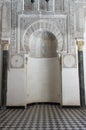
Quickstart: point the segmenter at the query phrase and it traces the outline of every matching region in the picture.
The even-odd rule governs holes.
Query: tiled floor
[[[2,110],[0,110],[0,130],[86,130],[86,108],[82,109],[83,108],[62,108],[62,110],[59,106],[55,105],[41,105],[37,104],[39,105],[34,105],[30,106],[26,109],[8,109],[4,111]]]

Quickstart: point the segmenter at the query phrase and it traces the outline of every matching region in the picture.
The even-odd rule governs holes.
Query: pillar
[[[78,52],[78,59],[79,73],[79,77],[80,91],[80,103],[81,107],[84,107],[85,105],[85,92],[84,79],[84,73],[83,60],[83,51],[84,41],[80,39],[77,40]]]
[[[2,81],[1,94],[1,107],[2,109],[6,109],[6,105],[7,95],[7,77],[8,63],[8,41],[4,40],[6,41],[3,40],[2,43],[2,50],[3,48],[2,55]]]

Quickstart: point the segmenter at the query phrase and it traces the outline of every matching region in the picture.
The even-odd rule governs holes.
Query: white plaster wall
[[[76,106],[80,105],[80,100],[79,85],[78,70],[78,68],[62,68],[62,105],[66,105],[71,106],[69,105],[74,106],[72,105]]]
[[[25,94],[26,92],[25,85],[26,87],[25,82],[25,70],[23,69],[10,69],[8,72],[8,81],[7,96],[7,105],[10,106],[24,106],[26,103],[26,95]]]
[[[28,103],[37,102],[58,102],[56,103],[60,102],[61,94],[60,78],[60,72],[58,58],[30,58],[29,56],[27,67],[27,101]]]

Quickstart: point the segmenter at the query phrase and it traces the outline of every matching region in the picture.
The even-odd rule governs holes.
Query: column
[[[6,105],[7,95],[7,77],[8,63],[8,44],[9,46],[8,41],[4,40],[2,40],[2,47],[3,51],[2,58],[2,81],[1,94],[1,107],[2,109],[6,109]]]
[[[78,39],[77,41],[78,51],[78,59],[79,73],[79,77],[80,91],[80,101],[81,107],[84,107],[85,105],[85,92],[84,79],[84,73],[83,60],[83,51],[84,41],[82,39]]]
[[[40,0],[38,0],[38,11],[40,11]]]

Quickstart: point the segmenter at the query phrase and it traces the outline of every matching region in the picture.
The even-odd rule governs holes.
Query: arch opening
[[[39,30],[35,32],[31,35],[31,36],[29,40],[29,55],[30,57],[39,58],[44,58],[57,57],[57,51],[56,53],[57,47],[57,39],[56,38],[51,32],[43,30]]]
[[[57,42],[58,42],[55,36],[51,32],[42,30],[37,30],[39,31],[35,31],[31,36],[29,40],[29,54],[27,66],[27,91],[28,95],[27,100],[28,103],[41,102],[51,102],[60,103],[60,94],[61,90],[60,81],[60,66],[57,53]]]
[[[26,29],[23,36],[20,40],[21,45],[21,49],[25,51],[27,54],[29,51],[29,39],[32,38],[30,37],[36,33],[34,32],[37,32],[42,31],[51,33],[55,38],[56,40],[57,38],[57,50],[58,52],[62,52],[63,48],[64,48],[63,39],[62,33],[60,31],[57,25],[53,25],[53,23],[49,21],[49,22],[45,20],[39,20],[41,21],[37,21],[33,23],[29,26],[28,25],[28,29],[27,27]]]

